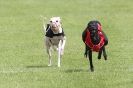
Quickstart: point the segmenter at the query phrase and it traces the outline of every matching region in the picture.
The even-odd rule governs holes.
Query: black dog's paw
[[[108,55],[104,56],[104,59],[107,60],[107,56]]]
[[[99,57],[98,55],[98,59],[101,59],[100,55]]]
[[[94,68],[90,68],[91,72],[94,72]]]

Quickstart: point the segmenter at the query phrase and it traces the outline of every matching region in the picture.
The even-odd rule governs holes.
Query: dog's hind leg
[[[103,48],[103,55],[105,60],[107,60],[107,56],[105,48],[105,45]]]
[[[90,68],[91,72],[95,71],[94,70],[92,59],[92,52],[93,51],[89,50],[88,55],[89,56]]]

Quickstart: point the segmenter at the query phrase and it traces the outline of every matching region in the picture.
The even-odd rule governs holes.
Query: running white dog
[[[61,21],[60,17],[52,17],[51,19],[50,17],[49,23],[45,24],[48,26],[46,28],[44,23],[43,25],[45,32],[45,43],[47,52],[49,56],[49,62],[48,66],[51,66],[52,64],[52,57],[51,59],[52,54],[51,56],[52,49],[55,49],[55,47],[58,52],[58,67],[60,67],[61,63],[61,57],[63,54],[66,41],[66,37],[64,33],[63,29],[61,25]]]

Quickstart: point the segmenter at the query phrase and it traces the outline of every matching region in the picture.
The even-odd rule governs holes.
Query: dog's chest
[[[63,40],[63,36],[54,36],[53,38],[49,38],[50,43],[52,43],[52,45],[58,45],[60,40]]]

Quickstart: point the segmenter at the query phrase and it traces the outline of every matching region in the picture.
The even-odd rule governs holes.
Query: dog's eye
[[[55,21],[58,22],[58,20]]]
[[[52,21],[49,22],[52,23]]]

